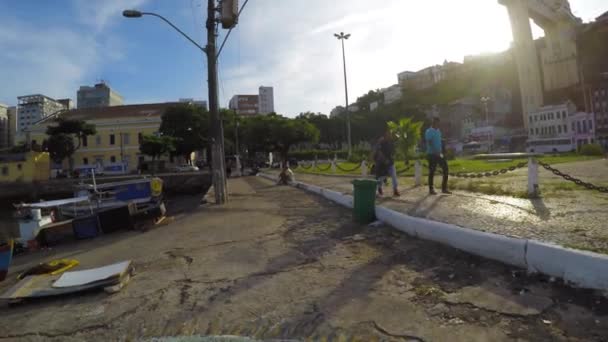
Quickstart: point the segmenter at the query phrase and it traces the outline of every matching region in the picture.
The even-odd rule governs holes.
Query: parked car
[[[199,169],[197,166],[186,164],[181,164],[183,165],[179,165],[172,168],[172,171],[177,172],[190,172],[199,171]]]

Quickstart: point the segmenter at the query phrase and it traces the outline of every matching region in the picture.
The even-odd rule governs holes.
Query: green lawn
[[[492,171],[510,167],[526,161],[528,159],[515,159],[507,161],[475,160],[471,159],[456,159],[447,162],[451,173],[461,172],[466,173],[472,173]],[[560,156],[544,156],[537,159],[549,164],[555,164],[579,161],[594,160],[602,157],[583,156],[571,154]],[[312,168],[306,169],[302,167],[297,168],[296,171],[301,173],[324,174],[332,174],[331,169],[325,170],[330,164],[319,164],[317,168],[313,170]],[[360,167],[358,170],[348,172],[337,169],[335,174],[342,175],[361,175]],[[355,168],[358,164],[354,163],[344,162],[338,164],[342,168],[348,170]],[[414,173],[413,165],[409,170],[404,173],[399,174],[403,176],[412,176]],[[402,170],[406,167],[403,162],[396,162],[397,171]],[[426,168],[423,168],[423,173],[426,173]]]

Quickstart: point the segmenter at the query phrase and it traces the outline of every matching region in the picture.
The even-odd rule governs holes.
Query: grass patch
[[[419,297],[430,297],[438,299],[442,299],[447,294],[442,290],[440,288],[429,285],[419,285],[421,286],[417,286],[414,290],[415,294]]]
[[[515,159],[508,161],[495,161],[466,159],[462,158],[458,158],[447,162],[451,173],[455,173],[459,172],[466,173],[475,173],[492,171],[510,167],[526,161],[528,159]],[[565,154],[567,155],[547,156],[541,156],[539,160],[552,165],[556,164],[581,161],[595,160],[602,157],[589,156],[585,156],[574,154]],[[362,174],[360,168],[353,171],[343,171],[338,169],[333,173],[329,170],[323,172],[316,169],[305,169],[301,167],[296,170],[301,173],[318,174],[358,175]],[[356,163],[346,162],[342,162],[338,165],[345,170],[351,170],[360,164]],[[399,176],[414,176],[414,168],[412,164],[410,169]],[[397,171],[402,170],[407,166],[402,162],[397,161],[396,165]],[[321,163],[321,168],[326,168],[328,163]],[[428,170],[423,167],[423,174],[426,175]]]

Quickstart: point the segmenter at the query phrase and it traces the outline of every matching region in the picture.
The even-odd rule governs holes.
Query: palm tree
[[[395,138],[395,143],[397,151],[401,157],[405,158],[406,162],[415,157],[415,147],[421,139],[421,131],[424,123],[420,121],[415,121],[411,118],[402,118],[397,122],[391,121],[387,123],[389,129]]]

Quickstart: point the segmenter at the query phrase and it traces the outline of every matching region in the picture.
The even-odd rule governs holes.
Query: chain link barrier
[[[399,175],[401,175],[405,173],[411,169],[415,164],[409,164],[411,165],[407,165],[404,169],[398,170],[396,170],[396,173]]]
[[[604,186],[598,186],[591,183],[585,182],[577,178],[573,177],[558,170],[552,167],[548,164],[540,161],[538,161],[539,165],[540,165],[547,170],[551,172],[555,175],[561,177],[566,180],[574,183],[579,186],[582,186],[590,190],[595,190],[604,193],[608,193],[608,187]]]
[[[517,169],[522,168],[527,166],[528,162],[521,162],[519,164],[498,170],[484,172],[476,173],[464,173],[466,172],[449,173],[450,176],[458,178],[476,178],[491,177],[500,175],[509,172],[514,171]]]
[[[310,170],[313,166],[314,165],[310,164],[307,166],[306,166],[303,164],[298,163],[297,167],[298,165],[298,167],[303,169],[306,170]]]
[[[343,168],[337,163],[335,164],[337,169],[343,172],[353,172],[361,168],[361,164],[356,165],[355,167],[351,169],[347,169]]]
[[[327,171],[331,169],[332,163],[330,163],[324,168],[320,167],[320,165],[318,164],[316,165],[316,169],[322,172],[323,172]]]

